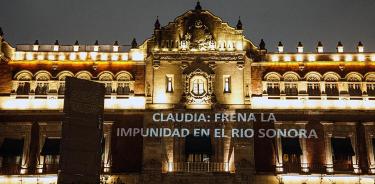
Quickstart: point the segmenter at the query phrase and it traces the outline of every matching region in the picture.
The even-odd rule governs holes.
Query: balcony
[[[299,164],[284,164],[282,168],[284,170],[280,173],[285,173],[283,174],[290,173],[309,174],[313,174],[311,173],[318,174],[349,174],[354,173],[354,169],[352,164],[344,163],[336,163],[332,165],[320,164],[313,164],[310,163],[306,164],[301,164],[305,167],[303,167]],[[327,171],[327,167],[329,171],[328,173]]]
[[[170,168],[171,166],[170,171],[175,172],[186,172],[195,173],[214,172],[229,172],[229,167],[228,163],[208,162],[178,162],[176,163],[171,163]]]

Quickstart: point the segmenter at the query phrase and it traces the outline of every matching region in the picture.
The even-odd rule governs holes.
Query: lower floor
[[[338,184],[371,184],[375,183],[375,176],[371,175],[291,175],[293,174],[285,175],[259,174],[247,175],[211,173],[212,174],[187,173],[181,174],[155,174],[151,173],[145,174],[127,174],[105,175],[101,175],[101,184],[144,184],[154,183],[157,184],[161,183],[166,184],[192,184],[190,183],[199,184],[273,184]],[[57,174],[51,174],[49,175],[22,175],[0,176],[0,184],[57,184]]]

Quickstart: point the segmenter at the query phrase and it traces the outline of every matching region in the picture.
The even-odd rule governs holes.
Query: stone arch
[[[264,77],[264,80],[269,81],[280,81],[282,77],[279,73],[275,72],[271,72],[267,73]]]
[[[340,75],[335,72],[326,72],[323,76],[323,80],[327,82],[335,82],[339,81],[341,77],[340,76]]]
[[[286,72],[285,74],[284,72],[283,79],[285,81],[291,82],[294,81],[299,81],[300,79],[300,77],[298,73],[294,72]]]
[[[322,75],[320,73],[316,72],[309,72],[303,77],[307,80],[305,81],[321,81],[322,77]]]
[[[14,75],[14,79],[17,80],[29,81],[32,80],[33,76],[31,72],[27,70],[23,70],[19,72]]]
[[[74,76],[80,79],[91,80],[93,77],[91,73],[87,71],[81,71],[79,72]]]

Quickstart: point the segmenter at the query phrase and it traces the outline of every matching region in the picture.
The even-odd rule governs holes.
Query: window
[[[355,74],[351,74],[348,78],[347,80],[348,82],[348,92],[350,96],[362,96],[361,81],[361,77],[359,75]]]
[[[43,173],[56,173],[58,169],[60,153],[60,138],[46,138],[40,154],[42,156],[44,156],[43,171]]]
[[[30,83],[27,81],[20,81],[18,84],[17,90],[16,93],[18,95],[28,95],[30,91]]]
[[[129,85],[129,83],[127,82],[119,82],[118,85],[117,90],[117,94],[120,95],[129,95],[129,94],[131,91]]]
[[[1,156],[0,162],[1,160],[0,167],[1,165],[0,170],[2,174],[19,174],[21,163],[21,157],[23,153],[24,140],[22,139],[5,138],[0,148],[0,158]]]
[[[337,171],[353,171],[352,158],[355,154],[350,138],[331,138],[331,143],[333,154],[333,158],[334,170]]]
[[[307,90],[309,96],[320,96],[321,94],[320,88],[320,84],[315,82],[314,83],[310,83],[309,81],[308,85]]]
[[[271,96],[278,96],[280,95],[280,91],[279,84],[278,82],[268,82],[267,85],[267,94]]]
[[[47,95],[48,89],[48,83],[46,82],[37,82],[37,85],[35,89],[35,95]]]
[[[200,78],[196,78],[198,79],[194,79],[193,82],[193,87],[192,92],[194,95],[201,96],[205,94],[204,84],[204,80]]]
[[[297,83],[293,82],[288,82],[286,83],[285,84],[285,92],[286,96],[297,96],[298,94],[298,92]]]
[[[167,85],[166,92],[171,93],[173,92],[173,77],[172,76],[168,76],[167,75],[166,80]]]
[[[307,92],[309,96],[320,96],[321,94],[320,84],[319,80],[320,82],[320,77],[315,74],[309,74],[311,75],[307,77],[308,84],[307,85]]]
[[[112,91],[112,83],[110,82],[106,82],[105,85],[105,95],[111,95]]]
[[[326,83],[325,86],[325,92],[327,96],[339,96],[338,84],[335,82],[328,82],[330,83]]]
[[[229,76],[224,76],[224,93],[230,93],[231,91],[231,77]]]
[[[212,147],[211,140],[209,136],[194,136],[190,134],[191,135],[186,136],[185,143],[186,162],[208,162],[210,161],[210,157],[212,154]]]
[[[367,83],[366,87],[367,85],[367,92],[368,96],[375,96],[375,83]]]
[[[284,171],[288,172],[288,173],[292,172],[293,173],[298,173],[301,171],[300,156],[303,154],[302,151],[300,144],[299,138],[281,138],[282,149],[283,157],[283,165]]]
[[[348,84],[348,91],[350,96],[362,96],[361,84],[356,82],[354,82],[356,83],[352,82]]]
[[[60,80],[60,84],[58,90],[58,95],[64,95],[65,93],[65,82],[61,82]]]

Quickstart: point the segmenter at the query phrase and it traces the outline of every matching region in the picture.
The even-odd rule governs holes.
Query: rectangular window
[[[173,76],[169,75],[167,75],[166,78],[166,92],[168,93],[172,93],[173,91]]]
[[[230,93],[231,91],[231,77],[229,76],[224,76],[224,93]]]

